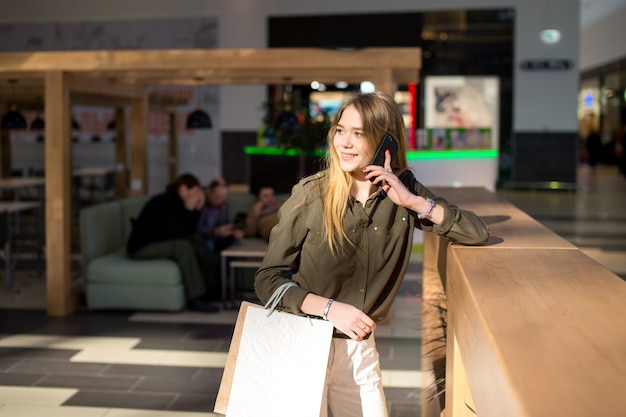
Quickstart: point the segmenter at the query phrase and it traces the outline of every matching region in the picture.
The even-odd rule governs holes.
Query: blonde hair
[[[349,174],[342,171],[337,153],[333,143],[338,123],[345,109],[352,106],[360,115],[362,122],[362,132],[372,155],[380,143],[385,132],[392,134],[398,141],[399,147],[398,152],[391,162],[392,171],[398,175],[407,169],[406,150],[406,138],[404,122],[399,107],[392,97],[382,92],[356,94],[350,97],[341,107],[333,119],[327,137],[328,150],[325,160],[328,182],[328,187],[325,199],[323,218],[325,229],[325,236],[332,253],[337,254],[339,247],[350,241],[343,228],[344,218],[348,205],[353,179]]]

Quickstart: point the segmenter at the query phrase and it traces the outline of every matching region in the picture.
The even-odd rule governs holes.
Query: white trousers
[[[327,410],[329,407],[333,417],[388,417],[385,395],[383,391],[379,357],[375,344],[374,336],[372,334],[369,339],[358,342],[350,339],[333,338],[331,346],[327,371],[325,392],[320,417],[327,417]]]

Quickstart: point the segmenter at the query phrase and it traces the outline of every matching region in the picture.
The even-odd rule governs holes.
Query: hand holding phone
[[[386,131],[383,137],[375,154],[369,165],[373,165],[384,166],[385,160],[385,154],[388,149],[391,155],[392,161],[397,153],[398,149],[398,143],[395,137]],[[368,180],[373,181],[378,177],[372,177]]]

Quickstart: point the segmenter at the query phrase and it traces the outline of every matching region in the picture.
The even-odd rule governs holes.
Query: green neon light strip
[[[493,159],[498,157],[498,151],[493,149],[485,150],[452,150],[430,151],[411,151],[407,152],[407,160],[438,160],[461,159]],[[245,147],[245,153],[251,155],[297,156],[301,155],[303,151],[296,149],[292,149],[253,147]],[[317,150],[313,152],[308,151],[304,152],[306,155],[312,155],[321,157],[325,156],[325,150]]]
[[[411,151],[407,152],[407,160],[435,160],[458,159],[492,159],[498,157],[498,150],[492,149],[486,149],[484,150],[452,150],[430,151]]]

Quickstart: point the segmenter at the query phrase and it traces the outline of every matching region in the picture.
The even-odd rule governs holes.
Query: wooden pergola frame
[[[18,103],[42,103],[45,113],[45,194],[47,297],[48,315],[65,316],[74,312],[76,302],[71,280],[70,256],[71,234],[71,171],[70,104],[95,104],[116,107],[117,150],[116,158],[125,170],[125,124],[123,108],[130,105],[130,192],[135,195],[146,193],[148,114],[150,108],[161,108],[171,112],[176,104],[151,101],[147,91],[150,85],[188,85],[211,84],[215,85],[270,84],[307,84],[315,80],[326,83],[333,83],[340,80],[355,84],[365,80],[373,81],[378,90],[393,94],[399,84],[418,83],[422,51],[418,48],[370,48],[348,51],[313,48],[274,48],[268,49],[155,50],[0,53],[0,96],[10,98],[8,79],[16,79],[19,83]],[[4,130],[0,139],[3,176],[10,175],[10,135]],[[171,137],[175,139],[177,132],[171,131]],[[176,151],[170,143],[171,153]],[[176,165],[169,169],[175,173]]]

